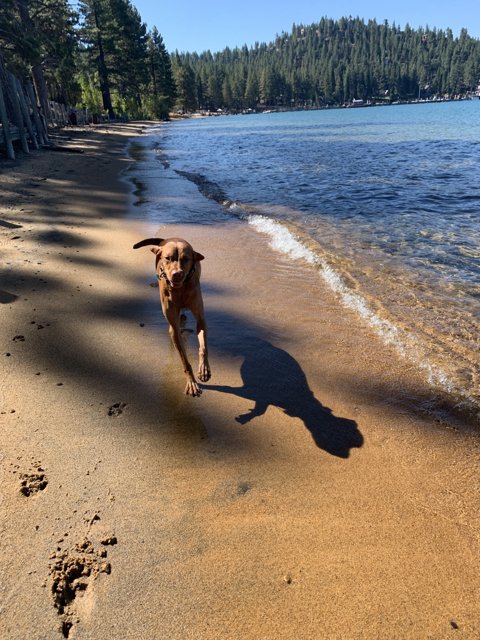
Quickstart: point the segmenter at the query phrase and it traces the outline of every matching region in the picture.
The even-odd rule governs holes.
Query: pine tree
[[[150,79],[150,91],[152,96],[153,106],[153,115],[158,118],[167,120],[169,112],[174,105],[176,94],[176,87],[172,70],[171,60],[158,29],[155,26],[148,35],[147,44],[147,50]]]
[[[89,65],[95,65],[98,75],[101,94],[104,108],[111,119],[115,118],[111,93],[111,70],[107,63],[109,56],[109,50],[113,49],[112,35],[113,21],[109,0],[79,0],[80,13],[83,17],[83,24],[81,32],[81,39],[85,46],[85,51]]]
[[[259,98],[259,84],[257,74],[253,65],[248,67],[248,73],[246,82],[245,95],[245,100],[247,107],[251,109],[255,109],[257,105]]]
[[[114,86],[122,102],[122,106],[135,117],[142,117],[142,96],[149,79],[147,60],[147,31],[146,26],[142,21],[139,13],[129,0],[110,0],[113,22],[113,43],[114,47],[110,49],[112,62],[111,69]]]
[[[148,70],[146,44],[146,27],[141,21],[140,15],[128,0],[79,0],[79,6],[83,19],[81,37],[89,66],[96,65],[104,107],[110,118],[114,118],[113,94],[115,94],[118,108],[128,110],[136,115],[141,115],[143,89],[148,81]]]
[[[173,70],[177,91],[177,103],[180,109],[185,113],[196,110],[197,106],[195,74],[187,59],[182,60],[181,56],[177,52],[173,60]]]

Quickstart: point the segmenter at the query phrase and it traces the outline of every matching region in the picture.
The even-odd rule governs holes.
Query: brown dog
[[[182,309],[190,309],[195,317],[197,325],[197,334],[199,345],[199,361],[198,378],[203,382],[209,381],[211,374],[208,358],[207,339],[207,330],[204,315],[203,301],[200,286],[200,261],[204,259],[202,255],[194,251],[191,245],[183,239],[177,238],[162,239],[158,238],[149,238],[134,244],[134,249],[149,245],[156,245],[151,250],[156,256],[156,268],[159,285],[160,299],[164,315],[169,324],[169,332],[175,346],[179,353],[187,380],[185,393],[194,397],[199,396],[201,393],[186,354],[185,346],[182,339],[180,326]]]

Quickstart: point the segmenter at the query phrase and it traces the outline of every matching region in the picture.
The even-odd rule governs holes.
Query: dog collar
[[[162,268],[160,274],[156,273],[156,276],[159,281],[162,279],[165,279],[168,284],[170,284],[166,275],[166,274]]]

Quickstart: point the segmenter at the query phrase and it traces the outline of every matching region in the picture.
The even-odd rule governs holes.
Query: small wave
[[[458,387],[444,371],[430,363],[427,356],[415,338],[408,335],[401,329],[388,320],[382,318],[372,309],[364,298],[350,289],[340,274],[320,255],[310,249],[285,226],[267,217],[260,215],[249,215],[248,221],[256,230],[269,236],[272,248],[294,260],[303,260],[317,268],[321,277],[330,288],[336,293],[343,304],[357,313],[375,332],[386,344],[392,345],[402,357],[414,362],[424,372],[430,385],[439,387],[448,393],[458,395],[469,400],[464,390]]]

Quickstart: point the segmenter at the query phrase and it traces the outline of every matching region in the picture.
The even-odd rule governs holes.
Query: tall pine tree
[[[149,86],[149,92],[152,104],[151,110],[154,117],[162,119],[168,119],[169,112],[173,107],[176,96],[176,86],[173,74],[171,60],[158,29],[155,26],[148,35],[147,44],[148,68],[150,77]]]
[[[115,95],[118,108],[136,111],[140,115],[142,103],[142,92],[148,80],[147,51],[146,46],[146,27],[141,21],[140,15],[128,0],[79,0],[79,7],[83,18],[81,37],[84,47],[84,54],[87,58],[89,65],[96,65],[104,108],[111,119],[115,117],[113,99]]]

